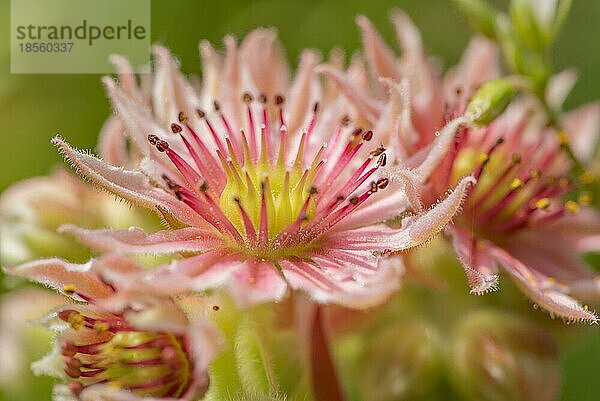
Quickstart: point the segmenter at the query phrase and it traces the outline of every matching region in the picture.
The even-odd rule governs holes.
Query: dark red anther
[[[358,127],[354,129],[351,135],[355,137],[359,136],[363,131],[363,129],[359,127]]]
[[[199,191],[203,193],[206,193],[208,191],[209,187],[209,186],[206,181],[203,181],[199,184],[198,189]]]
[[[149,134],[147,137],[148,141],[153,145],[156,145],[157,141],[161,139],[157,136],[153,134]]]
[[[178,133],[182,132],[182,128],[179,124],[173,123],[171,125],[171,129],[173,133]]]
[[[314,195],[318,193],[318,188],[315,186],[311,186],[309,189],[309,193],[310,195]]]
[[[275,97],[275,104],[278,106],[282,106],[285,101],[285,99],[283,95],[279,94],[278,93]]]
[[[380,156],[384,151],[385,153],[386,148],[382,145],[381,144],[378,148],[370,152],[370,155],[374,157]]]
[[[340,123],[343,126],[348,126],[350,124],[351,120],[350,116],[349,115],[345,115],[341,118]]]
[[[162,140],[158,140],[155,145],[157,150],[160,152],[164,152],[169,149],[169,145],[167,141]]]
[[[382,178],[377,181],[377,187],[382,190],[386,188],[389,184],[389,179],[387,178]]]
[[[338,194],[336,197],[336,200],[338,203],[344,200],[345,198],[342,194]]]
[[[313,106],[313,112],[316,113],[319,111],[319,106],[320,106],[319,102],[315,102]]]
[[[196,109],[196,114],[197,114],[199,118],[204,119],[206,117],[206,113],[202,110],[198,109]]]
[[[359,197],[356,196],[349,199],[350,204],[355,205],[359,202]]]
[[[371,181],[370,184],[370,192],[374,193],[377,192],[378,188],[378,186],[376,182],[375,181]]]
[[[180,190],[178,190],[178,189],[174,191],[174,194],[178,200],[183,200],[184,198],[184,197]]]
[[[264,93],[260,93],[258,98],[260,103],[262,104],[266,104],[267,102],[267,97]]]
[[[386,166],[387,161],[387,157],[385,153],[381,153],[383,154],[380,154],[377,163],[377,167],[382,167]]]
[[[369,131],[364,132],[362,136],[362,139],[368,142],[369,141],[371,140],[373,136],[373,132],[371,130],[367,130]]]
[[[219,102],[215,100],[214,102],[213,100],[213,106],[215,111],[219,112],[221,108]]]

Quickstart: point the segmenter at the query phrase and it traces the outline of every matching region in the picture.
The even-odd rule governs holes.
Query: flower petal
[[[204,221],[191,209],[182,202],[178,201],[175,197],[161,189],[152,186],[146,176],[141,173],[119,167],[112,166],[97,158],[87,154],[76,151],[60,137],[55,137],[52,141],[79,172],[92,181],[110,192],[136,204],[149,208],[159,207],[172,214],[176,218],[182,222],[190,225],[199,226],[205,225]]]
[[[544,280],[532,272],[528,267],[499,247],[491,247],[489,252],[513,278],[518,285],[528,294],[531,299],[552,314],[557,315],[571,321],[581,321],[591,323],[597,323],[598,319],[596,315],[585,307],[582,306],[574,299],[562,292],[555,285],[544,283]]]
[[[199,228],[189,227],[171,230],[165,230],[149,234],[145,233],[141,228],[133,227],[126,230],[90,230],[71,225],[63,225],[58,231],[73,235],[78,241],[97,250],[141,254],[169,254],[181,252],[204,252],[213,249],[221,243],[220,239],[216,237],[214,232]]]
[[[462,179],[448,197],[431,209],[420,214],[404,219],[401,229],[395,229],[382,225],[330,234],[331,241],[336,241],[336,246],[346,249],[357,249],[361,247],[366,247],[379,253],[393,254],[425,243],[442,230],[453,218],[460,209],[463,200],[466,195],[468,187],[476,182],[473,177],[469,176]]]
[[[380,77],[391,78],[397,80],[400,78],[398,70],[396,67],[396,58],[394,54],[385,43],[368,18],[361,15],[356,18],[356,22],[359,26],[362,32],[362,37],[363,47],[366,53],[366,59],[371,70],[371,74],[376,77]]]
[[[277,269],[272,263],[264,261],[247,260],[238,268],[233,273],[229,285],[229,289],[239,307],[247,307],[261,303],[268,302],[278,302],[285,296],[287,289],[287,284]]]
[[[6,273],[29,279],[50,287],[64,294],[79,300],[84,300],[79,294],[87,298],[92,298],[97,299],[111,296],[115,292],[113,288],[102,281],[96,274],[92,272],[93,266],[97,262],[93,260],[85,264],[74,264],[55,258],[34,261],[10,268],[5,269]]]
[[[495,262],[486,252],[487,245],[481,241],[476,239],[470,234],[456,227],[450,227],[450,231],[453,241],[452,241],[454,249],[465,271],[468,283],[471,289],[471,293],[480,294],[496,290],[498,283],[497,266]]]

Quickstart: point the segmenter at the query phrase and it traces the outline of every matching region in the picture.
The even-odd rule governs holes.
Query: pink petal
[[[285,53],[281,45],[277,39],[277,33],[275,29],[258,28],[252,31],[246,35],[240,46],[240,56],[242,64],[248,69],[249,74],[259,93],[265,94],[270,100],[277,94],[286,93],[289,87],[289,79],[290,73]]]
[[[554,110],[560,111],[563,104],[569,94],[577,81],[577,71],[573,68],[564,70],[557,74],[552,76],[549,80],[546,89],[546,100],[549,106]]]
[[[161,46],[154,46],[153,50],[156,68],[154,75],[154,85],[152,95],[153,114],[155,115],[159,123],[164,127],[177,120],[179,112],[184,112],[187,116],[191,116],[195,115],[195,111],[199,106],[199,100],[187,79],[183,76],[170,53],[169,50]],[[143,132],[147,135],[148,131]]]
[[[347,78],[344,73],[333,67],[328,65],[321,65],[316,68],[317,72],[325,74],[330,79],[334,82],[339,89],[346,97],[371,124],[376,124],[380,114],[380,108],[375,100],[369,97],[366,92],[360,89]]]
[[[354,269],[351,263],[340,264],[330,259],[327,267],[319,264],[329,259],[325,256],[314,264],[299,260],[291,261],[282,261],[282,271],[289,284],[292,288],[306,292],[310,298],[320,303],[332,303],[355,309],[365,309],[379,304],[387,299],[400,285],[398,265],[379,260],[374,258],[374,273],[368,277],[356,277],[349,273]],[[337,270],[344,267],[347,274],[341,275],[331,264],[337,264]]]
[[[366,52],[366,59],[369,64],[372,75],[376,77],[385,77],[397,80],[400,78],[396,65],[396,58],[394,54],[385,43],[370,21],[363,15],[357,17],[356,21],[362,32],[362,39],[364,51]]]
[[[232,275],[243,263],[239,255],[230,253],[222,250],[208,252],[204,254],[189,257],[179,260],[175,260],[169,265],[155,270],[145,278],[146,284],[154,287],[159,291],[168,293],[173,288],[177,289],[181,288],[185,288],[196,291],[203,291],[223,286],[229,281]]]
[[[598,320],[597,315],[583,307],[574,299],[562,292],[553,285],[545,282],[542,278],[535,274],[525,265],[502,249],[497,247],[491,247],[490,252],[523,290],[528,294],[531,299],[552,314],[557,315],[571,321],[582,321],[595,324]]]
[[[182,252],[205,252],[214,248],[221,244],[221,240],[215,236],[214,232],[198,228],[188,227],[180,229],[166,230],[148,234],[138,227],[132,227],[126,230],[90,230],[71,225],[63,225],[58,231],[73,235],[78,241],[92,248],[102,251],[108,251],[141,254],[168,254]]]
[[[580,160],[587,162],[593,158],[596,148],[596,144],[600,130],[600,102],[596,102],[584,105],[568,113],[564,116],[563,123],[564,128],[570,139],[572,148]]]
[[[98,148],[101,157],[109,163],[116,166],[126,166],[130,165],[130,156],[127,154],[125,129],[120,119],[111,115],[105,123],[99,135]]]
[[[472,237],[472,235],[456,227],[453,227],[449,230],[452,236],[454,249],[465,271],[468,283],[471,289],[471,293],[480,294],[496,290],[498,285],[497,264],[486,252],[487,244]]]
[[[277,269],[271,262],[262,261],[247,260],[233,273],[229,285],[229,289],[239,307],[247,307],[261,303],[268,302],[279,302],[285,296],[287,289],[287,284]]]
[[[83,300],[77,294],[96,299],[108,297],[112,295],[114,291],[112,287],[104,283],[96,274],[91,271],[97,262],[93,260],[85,264],[74,264],[55,258],[34,261],[10,268],[5,269],[5,273],[29,279],[50,287],[66,295],[68,295],[78,300]],[[65,286],[74,286],[75,294],[71,291],[65,291]]]
[[[59,147],[61,152],[81,174],[110,192],[136,204],[149,208],[159,207],[172,214],[178,220],[189,225],[202,226],[206,224],[199,215],[182,202],[177,200],[174,196],[152,185],[144,174],[119,167],[112,166],[95,157],[75,150],[59,137],[55,137],[52,142]]]
[[[320,61],[320,57],[316,51],[306,50],[301,55],[300,60],[300,64],[296,73],[294,81],[289,91],[290,102],[288,108],[289,117],[288,122],[288,127],[290,132],[295,132],[299,129],[306,123],[307,111],[311,111],[311,105],[317,101],[318,91],[318,83],[315,74],[315,68]]]
[[[424,244],[443,229],[453,218],[460,209],[463,200],[469,186],[475,182],[474,178],[469,176],[462,179],[448,197],[431,209],[418,215],[404,219],[401,229],[394,229],[383,225],[334,233],[328,235],[329,240],[335,242],[336,246],[345,249],[355,249],[366,248],[383,253],[394,253]]]
[[[415,173],[419,176],[421,182],[425,182],[441,163],[454,142],[456,132],[467,120],[463,117],[459,117],[446,124],[432,144],[428,153],[424,161],[415,169]]]

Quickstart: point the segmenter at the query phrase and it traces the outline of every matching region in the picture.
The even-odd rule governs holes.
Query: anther
[[[63,292],[66,294],[71,294],[75,293],[76,289],[75,285],[71,284],[68,284],[63,286]]]
[[[541,177],[541,171],[539,169],[535,168],[530,171],[530,173],[531,177],[536,179],[540,177]]]
[[[316,113],[319,111],[319,106],[320,106],[319,102],[315,102],[313,106],[313,112]]]
[[[572,214],[576,214],[580,211],[580,207],[578,203],[574,201],[570,200],[566,202],[564,206],[567,211],[568,212]]]
[[[387,178],[382,178],[377,181],[377,187],[382,190],[386,188],[389,184],[389,179]]]
[[[173,133],[178,133],[182,132],[182,128],[179,124],[173,123],[171,125],[171,129]]]
[[[179,112],[178,117],[178,121],[183,124],[186,124],[188,121],[187,115],[183,112]]]
[[[208,191],[209,187],[209,186],[206,181],[203,181],[199,184],[198,189],[199,191],[203,193],[206,193]]]
[[[279,106],[283,105],[284,101],[285,103],[285,98],[281,94],[277,94],[275,97],[275,104]]]
[[[267,96],[263,93],[259,94],[259,95],[258,99],[261,104],[266,104],[267,102]]]
[[[363,129],[359,127],[358,127],[354,129],[351,135],[354,137],[356,137],[360,135],[362,133]]]
[[[511,159],[513,164],[517,164],[521,162],[521,157],[520,153],[515,153],[512,155],[512,159]]]
[[[196,114],[197,114],[199,118],[204,119],[206,117],[206,113],[203,111],[199,109],[196,109]]]
[[[375,181],[371,181],[370,184],[370,192],[374,193],[378,191],[378,187],[376,182]]]
[[[247,104],[253,101],[253,98],[251,94],[247,92],[245,92],[242,97],[242,101]]]
[[[359,197],[356,196],[349,199],[349,203],[353,205],[356,205],[359,201]]]
[[[380,154],[378,159],[377,162],[377,168],[386,166],[387,161],[387,157],[385,153],[381,153],[383,154]]]
[[[215,100],[214,102],[213,100],[213,106],[215,111],[219,112],[221,108],[219,102]]]
[[[309,193],[310,195],[314,195],[318,193],[318,188],[316,186],[312,185],[311,186],[309,189]]]
[[[535,208],[545,210],[549,208],[550,204],[550,200],[547,198],[540,198],[542,199],[538,199],[535,203]]]
[[[374,157],[380,156],[384,151],[385,153],[386,148],[382,145],[381,144],[378,148],[370,152],[370,155]]]
[[[166,141],[162,140],[158,140],[155,145],[157,150],[160,152],[164,152],[169,149],[169,143]]]
[[[174,194],[178,200],[183,200],[184,198],[184,197],[180,190],[178,190],[178,189],[174,191]]]
[[[348,126],[350,124],[351,120],[350,116],[346,114],[341,118],[340,123],[343,126]]]
[[[514,178],[512,182],[510,183],[509,188],[514,191],[522,187],[523,186],[523,182],[522,180],[518,178]]]
[[[157,145],[155,144],[161,139],[157,136],[153,134],[149,134],[147,137],[148,141],[153,145]]]
[[[369,141],[371,140],[373,136],[373,132],[371,130],[367,130],[369,131],[364,132],[362,136],[362,139],[368,142]]]
[[[336,197],[336,200],[338,203],[344,200],[345,198],[342,194],[338,194]]]
[[[219,311],[220,309],[221,308],[217,305],[213,305],[213,308],[212,306],[213,311]]]

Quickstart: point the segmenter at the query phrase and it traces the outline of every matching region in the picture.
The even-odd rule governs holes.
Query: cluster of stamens
[[[286,253],[291,248],[314,246],[313,241],[348,215],[373,194],[387,187],[389,181],[384,178],[372,181],[363,193],[355,193],[386,161],[385,147],[381,146],[372,151],[359,167],[352,167],[352,163],[360,149],[373,138],[373,132],[355,128],[349,134],[349,139],[345,141],[347,121],[343,121],[327,143],[323,143],[310,158],[308,152],[319,112],[319,103],[314,105],[307,128],[298,133],[290,133],[285,122],[283,106],[286,99],[279,95],[274,100],[276,119],[271,118],[266,96],[259,95],[260,108],[255,107],[253,96],[247,93],[241,97],[246,106],[246,126],[236,132],[216,101],[213,108],[226,134],[219,136],[216,125],[204,111],[196,110],[197,119],[194,125],[184,113],[179,113],[178,122],[171,124],[171,131],[180,137],[187,154],[180,154],[165,140],[153,134],[148,135],[149,142],[166,155],[181,174],[181,180],[163,174],[164,184],[177,198],[184,202],[221,233],[231,247],[238,251],[262,258],[274,258]],[[208,137],[202,137],[197,126],[203,121]],[[330,169],[325,168],[326,163],[333,164]]]
[[[525,161],[520,153],[510,153],[504,138],[499,138],[483,153],[480,146],[472,146],[465,139],[457,141],[458,149],[452,162],[452,181],[468,170],[473,171],[478,183],[473,189],[464,206],[464,210],[459,219],[472,228],[488,235],[504,234],[525,227],[538,226],[554,220],[568,213],[577,213],[580,205],[574,201],[562,201],[563,196],[573,188],[572,182],[561,169],[556,169],[564,160],[559,160],[563,155],[558,147],[536,154],[535,148],[524,148],[528,155]],[[558,172],[552,175],[553,170]]]

